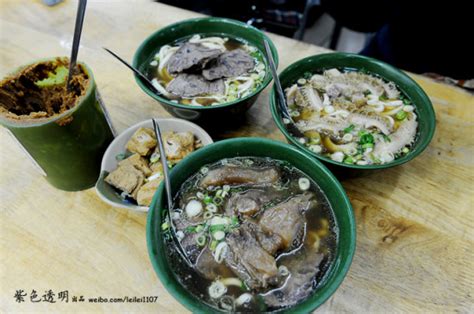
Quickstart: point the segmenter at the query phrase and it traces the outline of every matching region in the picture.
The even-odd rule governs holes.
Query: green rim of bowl
[[[347,53],[326,53],[307,57],[292,64],[282,71],[279,76],[283,89],[296,81],[294,78],[301,77],[304,72],[314,72],[334,67],[341,68],[363,69],[380,77],[388,81],[393,81],[397,86],[410,100],[414,105],[418,114],[418,131],[416,140],[411,151],[406,155],[396,159],[390,163],[373,165],[365,165],[347,164],[334,161],[329,158],[313,152],[308,149],[289,133],[281,119],[276,106],[276,93],[275,86],[273,86],[270,97],[270,109],[274,120],[280,130],[289,142],[309,154],[323,161],[337,166],[358,169],[367,170],[384,169],[403,164],[411,160],[423,152],[432,140],[436,126],[436,116],[430,99],[419,85],[405,73],[386,63],[375,59],[355,54]]]
[[[298,165],[294,165],[304,172],[312,171],[313,175],[309,175],[321,188],[333,208],[339,231],[338,238],[338,245],[335,258],[318,289],[306,299],[292,307],[277,311],[290,313],[301,312],[309,312],[317,308],[331,296],[343,281],[350,267],[355,250],[356,242],[356,231],[355,220],[351,204],[342,186],[334,176],[322,163],[294,147],[284,143],[261,138],[235,138],[211,144],[200,149],[187,157],[171,170],[170,174],[172,189],[176,191],[187,178],[205,164],[225,158],[230,158],[236,156],[258,156],[265,157],[265,151],[273,151],[270,155],[277,156],[272,158],[285,160],[287,156],[294,160],[298,160]],[[219,312],[217,310],[200,301],[189,292],[180,283],[170,268],[164,251],[161,225],[162,209],[165,205],[164,187],[161,183],[154,196],[147,219],[147,245],[150,258],[154,269],[163,285],[174,298],[188,309],[197,313]],[[254,154],[246,154],[246,147],[257,152]],[[308,171],[303,171],[302,168],[311,169]],[[318,177],[314,178],[317,173]]]
[[[133,59],[133,67],[140,68],[139,60],[143,50],[148,46],[150,41],[151,41],[162,32],[170,31],[185,24],[202,22],[223,23],[234,26],[235,27],[244,28],[248,31],[253,33],[268,41],[276,67],[278,67],[279,59],[277,50],[270,38],[261,31],[252,26],[236,20],[224,18],[208,17],[202,18],[194,18],[172,24],[155,32],[145,39],[145,40],[139,47],[135,53]],[[260,49],[267,69],[265,78],[258,88],[253,92],[245,97],[237,99],[233,101],[217,105],[207,106],[201,106],[185,105],[173,102],[166,98],[158,95],[149,89],[136,74],[134,74],[136,82],[143,91],[154,99],[167,105],[183,109],[202,110],[204,111],[219,108],[228,107],[251,98],[259,93],[268,86],[272,79],[265,56],[265,52]],[[226,34],[230,37],[237,38],[231,34],[221,33],[222,34]],[[216,28],[216,31],[211,33],[220,33]],[[203,33],[196,31],[198,35]],[[255,46],[255,43],[249,42],[249,43]],[[178,37],[173,40],[179,39]],[[157,50],[160,47],[156,47]]]

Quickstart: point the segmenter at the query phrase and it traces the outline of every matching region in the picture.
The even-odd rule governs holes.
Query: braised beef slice
[[[226,52],[222,53],[217,59],[209,63],[211,65],[206,69],[204,69],[202,73],[204,77],[208,80],[213,80],[221,78],[235,77],[243,74],[254,68],[254,59],[245,51],[241,49],[236,49]]]
[[[229,250],[225,257],[225,263],[240,279],[244,281],[246,285],[252,289],[266,288],[269,285],[274,285],[278,280],[278,270],[276,265],[275,258],[262,248],[254,236],[247,223],[243,223],[239,228],[235,230],[227,236],[226,241],[229,246]]]
[[[203,250],[197,259],[195,266],[196,270],[205,278],[209,280],[214,280],[218,277],[231,277],[234,275],[227,266],[223,263],[217,263],[214,258],[210,249],[207,247],[203,249]]]
[[[258,189],[250,189],[245,191],[232,194],[226,203],[225,208],[226,215],[231,216],[235,215],[248,217],[253,215],[259,211],[264,204],[272,199],[272,194],[267,191],[262,190]]]
[[[304,227],[306,220],[304,213],[310,206],[310,201],[313,196],[312,192],[303,194],[297,195],[287,200],[265,210],[260,218],[259,223],[263,230],[280,236],[283,242],[282,245],[285,250],[293,246],[297,246],[297,242],[301,241],[304,231]]]
[[[274,168],[256,169],[233,166],[224,166],[209,171],[205,177],[201,180],[200,185],[202,187],[240,184],[270,184],[276,182],[279,178],[279,172]]]
[[[245,223],[249,231],[252,235],[259,243],[261,247],[271,255],[273,255],[279,250],[283,247],[283,242],[280,236],[276,234],[267,232],[262,229],[260,225],[249,220],[245,222]]]
[[[166,90],[171,93],[178,96],[183,97],[191,97],[203,95],[214,94],[224,94],[225,90],[225,86],[223,80],[218,80],[210,82],[205,80],[202,76],[195,74],[188,74],[182,73],[177,76],[167,85]]]
[[[285,257],[280,260],[280,264],[286,266],[290,274],[281,288],[263,296],[266,304],[270,307],[279,307],[277,308],[291,306],[308,297],[314,289],[313,287],[315,278],[320,271],[319,267],[323,259],[323,254],[320,254],[315,251],[300,251],[298,255]]]
[[[204,46],[200,44],[194,43],[184,43],[170,58],[166,64],[167,69],[169,73],[174,74],[182,72],[191,68],[197,65],[204,66],[208,60],[218,57],[217,56],[222,52],[218,49],[211,49]]]

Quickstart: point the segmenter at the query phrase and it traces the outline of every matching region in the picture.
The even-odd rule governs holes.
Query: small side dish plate
[[[138,128],[153,128],[151,119],[138,123],[128,128],[115,138],[111,143],[104,154],[101,165],[101,169],[99,178],[96,184],[96,192],[103,201],[113,206],[137,211],[148,212],[148,206],[139,206],[123,200],[119,195],[116,190],[105,181],[107,174],[117,168],[119,162],[116,158],[117,155],[123,154],[126,150],[126,144]],[[155,119],[160,126],[162,132],[170,131],[179,132],[191,132],[201,141],[203,146],[213,143],[213,141],[209,134],[200,127],[193,123],[185,120],[173,118],[157,118]]]

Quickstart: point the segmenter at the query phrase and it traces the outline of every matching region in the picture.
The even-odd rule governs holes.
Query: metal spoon
[[[76,66],[80,40],[83,26],[83,22],[87,3],[87,0],[79,0],[78,9],[76,17],[72,48],[70,60],[69,65],[69,71],[67,81],[67,90],[70,90],[71,87],[70,84]]]
[[[280,113],[283,117],[283,119],[288,119],[290,123],[284,123],[292,135],[296,137],[305,137],[302,133],[296,126],[288,110],[286,103],[285,97],[277,72],[276,68],[268,41],[264,38],[264,43],[266,55],[276,88],[277,93],[276,97],[277,107]]]
[[[150,88],[158,94],[161,94],[154,86],[150,80],[143,74],[137,69],[131,65],[123,59],[113,52],[107,48],[103,47],[103,49],[110,53],[112,55],[116,58],[122,63],[130,69],[144,81],[148,86]]]
[[[167,201],[168,207],[167,214],[171,229],[171,235],[173,239],[180,254],[190,267],[192,267],[192,264],[188,257],[179,240],[176,235],[176,230],[171,214],[173,207],[171,188],[171,186],[168,169],[168,165],[161,133],[158,123],[153,119],[152,119],[155,135],[158,142],[158,146],[160,154],[160,158],[162,165],[164,178],[165,188],[167,196]]]

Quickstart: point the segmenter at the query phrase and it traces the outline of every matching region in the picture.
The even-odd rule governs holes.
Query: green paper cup
[[[68,63],[68,58],[54,58],[38,61],[19,68],[0,82],[0,122],[20,145],[49,183],[59,189],[69,191],[78,191],[94,186],[99,175],[101,158],[108,145],[114,139],[114,133],[108,115],[97,90],[92,71],[83,63],[78,64],[82,76],[88,79],[82,84],[83,90],[70,108],[48,115],[38,107],[38,103],[26,97],[21,98],[21,102],[16,102],[17,107],[11,107],[11,93],[15,85],[11,82],[26,80],[25,76],[17,76],[27,68],[45,64],[58,62],[67,67]],[[21,110],[26,107],[32,109],[34,113],[27,115]],[[40,91],[37,87],[32,84],[25,83],[28,89]]]

